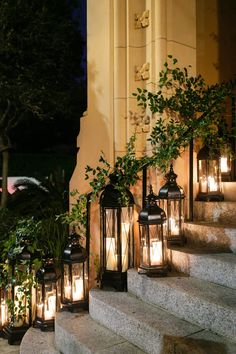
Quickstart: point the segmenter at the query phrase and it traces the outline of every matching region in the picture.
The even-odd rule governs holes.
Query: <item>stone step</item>
[[[220,251],[236,253],[236,227],[228,224],[219,223],[199,222],[185,222],[184,227],[184,234],[186,238],[187,244],[192,247],[205,247],[208,249],[212,249]]]
[[[184,247],[172,248],[170,249],[168,249],[168,257],[170,262],[173,269],[187,274],[194,277],[212,282],[217,284],[236,289],[236,255],[232,253],[214,253],[210,251],[202,249],[195,249]]]
[[[193,208],[194,206],[194,220],[198,221],[219,222],[227,223],[236,225],[235,224],[236,222],[235,217],[236,219],[236,202],[225,201],[219,202],[212,202],[194,201]]]
[[[21,342],[20,347],[20,354],[60,354],[60,352],[55,348],[54,339],[54,332],[43,332],[39,329],[37,329],[32,327],[28,329],[28,330],[25,334]]]
[[[144,354],[144,352],[117,334],[94,321],[89,315],[88,313],[79,313],[75,314],[67,312],[57,313],[55,324],[55,342],[56,346],[60,351],[60,353],[67,354],[108,354]]]
[[[179,353],[183,354],[196,353],[207,354],[212,353],[228,353],[232,354],[236,352],[236,344],[229,341],[221,337],[204,330],[197,325],[192,324],[173,315],[162,309],[144,302],[136,297],[129,293],[121,293],[96,289],[90,290],[90,314],[93,319],[115,332],[146,352],[150,354],[164,354]]]
[[[226,337],[236,342],[236,290],[225,287],[192,277],[178,276],[171,274],[167,277],[159,278],[148,278],[147,276],[138,274],[137,270],[133,269],[128,271],[128,291],[145,301],[160,307],[168,311],[181,318],[196,324],[204,328]]]

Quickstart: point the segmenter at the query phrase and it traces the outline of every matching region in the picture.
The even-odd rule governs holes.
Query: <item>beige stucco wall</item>
[[[88,182],[84,181],[84,170],[86,165],[97,166],[101,150],[112,164],[117,155],[122,155],[125,151],[125,146],[131,135],[137,130],[137,138],[136,149],[138,155],[151,150],[146,140],[155,121],[148,111],[143,114],[143,122],[148,115],[151,123],[134,126],[133,114],[142,115],[132,94],[139,87],[151,89],[153,82],[157,81],[157,76],[169,53],[177,58],[181,66],[191,65],[191,74],[196,74],[196,0],[190,0],[87,0],[87,54],[88,76],[88,110],[81,120],[81,130],[77,141],[79,150],[77,160],[77,165],[70,183],[70,190],[77,189],[81,193],[89,190]],[[91,245],[93,257],[99,254],[99,207],[95,202],[92,207],[91,224],[91,230],[92,240]],[[175,163],[175,170],[178,175],[178,181],[184,188],[188,196],[188,155],[187,153]],[[156,194],[164,178],[154,170],[150,170],[148,174],[148,184],[153,183]],[[141,187],[139,183],[134,189],[136,208],[135,220],[137,220],[137,214],[141,206]],[[147,68],[146,76],[138,80],[139,68],[145,64]],[[144,20],[141,26],[137,26],[135,19],[143,16]]]

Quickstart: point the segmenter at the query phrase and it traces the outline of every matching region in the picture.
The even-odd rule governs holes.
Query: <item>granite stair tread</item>
[[[128,291],[137,296],[141,299],[160,307],[181,318],[197,324],[203,328],[211,330],[236,342],[236,290],[209,282],[204,280],[191,277],[178,276],[175,274],[171,274],[167,277],[161,278],[149,278],[143,275],[139,275],[136,269],[130,269],[128,272]]]
[[[20,354],[60,354],[60,352],[55,348],[54,339],[54,332],[43,332],[39,329],[37,329],[32,327],[28,329],[21,342],[20,347]]]
[[[200,249],[185,247],[173,247],[168,250],[168,256],[172,266],[172,268],[180,272],[183,272],[197,278],[209,281],[217,284],[236,289],[236,255],[232,253],[219,253],[214,250]]]
[[[201,327],[181,319],[158,307],[147,303],[129,293],[119,293],[112,291],[107,291],[96,289],[90,290],[90,314],[93,319],[125,338],[146,352],[151,354],[168,353],[173,353],[175,348],[182,345],[185,346],[185,351],[179,351],[182,353],[187,353],[191,351],[191,347],[201,345],[201,340],[205,341],[205,343],[215,348],[215,354],[221,345],[227,346],[228,350],[224,353],[233,353],[236,349],[236,345],[230,341],[205,330]],[[210,353],[209,348],[205,350],[199,348],[199,352],[206,354]]]
[[[55,343],[60,352],[64,354],[116,354],[144,354],[145,352],[130,343],[122,337],[94,321],[88,313],[77,313],[75,314],[67,312],[59,312],[56,317],[55,326]]]
[[[185,222],[184,227],[184,234],[188,245],[197,248],[202,247],[222,252],[231,252],[236,253],[236,226],[220,222],[200,221],[196,221],[194,222]]]

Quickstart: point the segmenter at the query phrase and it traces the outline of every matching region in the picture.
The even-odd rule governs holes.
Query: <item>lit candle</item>
[[[115,238],[111,237],[107,237],[106,240],[106,269],[109,270],[115,270],[117,269],[116,264],[115,245]]]
[[[170,227],[171,235],[178,235],[179,233],[179,228],[178,224],[174,218],[169,218],[169,223]]]
[[[56,310],[56,295],[50,295],[45,302],[45,309],[44,313],[45,317],[45,320],[48,320],[54,318]]]
[[[206,177],[200,177],[200,182],[199,180],[200,184],[200,191],[204,193],[207,193],[207,182]]]
[[[82,300],[84,296],[83,285],[83,279],[78,277],[73,277],[73,301],[75,301]]]
[[[220,162],[221,168],[221,172],[226,173],[228,172],[228,161],[227,157],[221,157]]]
[[[70,299],[71,297],[71,287],[72,286],[68,285],[66,286],[65,287],[65,298]]]
[[[208,178],[208,185],[210,193],[212,191],[216,191],[218,190],[218,186],[216,182],[214,177],[210,176]]]
[[[143,260],[142,258],[143,263],[146,263],[147,265],[148,261],[148,247],[147,246],[143,246],[142,250],[143,250],[142,254],[143,252]]]
[[[151,265],[160,265],[162,262],[162,242],[160,241],[154,241],[153,240],[152,245],[150,248],[150,255]]]

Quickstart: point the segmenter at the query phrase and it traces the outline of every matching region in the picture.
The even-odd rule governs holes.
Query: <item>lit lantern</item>
[[[110,184],[107,185],[101,195],[100,200],[101,230],[101,255],[100,255],[102,275],[101,282],[101,286],[110,286],[119,291],[123,291],[127,290],[127,270],[134,266],[134,245],[133,222],[133,211],[134,201],[133,196],[130,191],[126,190],[127,201],[127,205],[121,205],[121,194],[114,186],[116,176],[112,175],[110,177]]]
[[[23,247],[23,248],[21,253],[16,256],[13,252],[9,251],[8,257],[10,269],[11,286],[9,288],[7,292],[7,301],[8,305],[7,318],[6,324],[4,325],[3,330],[4,337],[8,339],[8,344],[13,344],[20,341],[32,323],[31,299],[32,301],[31,292],[32,288],[28,281],[29,277],[32,272],[32,258],[31,254],[27,250],[27,246]],[[24,278],[23,280],[22,275]]]
[[[197,157],[197,170],[198,174],[199,190],[196,199],[198,201],[223,201],[224,197],[221,191],[221,166],[220,155],[218,151],[210,152],[209,149],[205,146],[199,150]],[[226,161],[221,164],[225,165]]]
[[[74,231],[70,238],[69,243],[64,250],[62,258],[62,288],[61,292],[62,296],[61,302],[64,308],[72,312],[75,312],[82,308],[83,309],[88,309],[88,276],[89,272],[88,265],[88,258],[86,250],[80,244],[79,237]]]
[[[150,187],[150,194],[146,198],[146,206],[139,214],[139,226],[140,248],[140,265],[138,269],[138,274],[145,274],[151,277],[160,276],[164,276],[167,274],[168,266],[166,260],[166,247],[165,242],[163,236],[163,225],[166,220],[166,215],[163,209],[160,208],[157,204],[157,196],[153,194],[152,187]]]
[[[183,189],[177,185],[176,180],[177,176],[173,170],[173,165],[171,164],[169,173],[165,175],[166,183],[161,187],[159,191],[158,198],[160,201],[160,207],[164,210],[166,214],[167,220],[164,226],[164,233],[167,238],[168,245],[175,244],[180,245],[184,245],[183,227],[184,217],[184,196]]]
[[[34,323],[34,327],[38,327],[43,331],[50,331],[54,330],[54,323],[56,311],[60,310],[59,309],[59,298],[58,294],[59,284],[59,274],[57,269],[52,258],[48,258],[40,269],[37,271],[36,276],[37,285],[36,294],[36,317]]]

